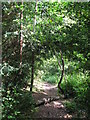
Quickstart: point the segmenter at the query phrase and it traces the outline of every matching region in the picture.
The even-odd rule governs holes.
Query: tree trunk
[[[34,78],[34,53],[32,51],[32,62],[31,75],[31,80],[30,91],[32,91],[33,84]]]
[[[58,84],[58,87],[62,94],[64,94],[64,92],[60,85],[61,85],[62,80],[64,75],[64,62],[62,52],[60,49],[61,58],[62,64],[62,72],[60,80]],[[60,62],[58,63],[60,64]],[[60,66],[61,65],[59,65],[59,66]]]
[[[30,85],[30,90],[32,92],[33,82],[34,82],[34,51],[32,50],[32,68],[31,68],[32,70],[31,70],[31,85]],[[34,27],[33,27],[33,33],[35,33],[35,25],[36,25],[36,12],[37,12],[37,2],[38,2],[38,0],[36,0],[36,6],[35,7]],[[33,49],[33,48],[32,48]]]
[[[21,20],[20,29],[21,30],[20,33],[20,69],[21,67],[22,69],[22,53],[23,41],[23,32],[22,34],[23,26],[23,22],[22,24],[23,16],[23,10],[21,10],[20,19]],[[22,4],[23,6],[23,0],[22,1],[21,5]],[[23,70],[21,69],[21,71],[20,72]]]

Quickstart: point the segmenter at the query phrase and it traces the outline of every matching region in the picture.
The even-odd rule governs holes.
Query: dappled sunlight
[[[72,115],[67,114],[63,117],[66,118],[72,118]]]
[[[36,115],[36,118],[48,118],[46,117],[51,118],[72,118],[72,115],[68,114],[67,113],[67,112],[61,102],[53,102],[55,103],[52,102],[50,103],[48,103],[42,106],[40,106],[37,113],[35,113],[34,118]],[[44,99],[45,99],[45,98],[44,97]]]
[[[49,95],[45,92],[41,92],[42,94],[47,95]]]
[[[36,102],[39,101],[40,101],[45,98],[48,98],[48,94],[44,91],[34,91],[32,95],[34,99]]]
[[[36,115],[36,119],[38,115],[38,118],[47,118],[48,115],[48,118],[71,118],[72,116],[68,114],[67,113],[67,112],[63,104],[61,99],[56,101],[55,100],[51,102],[52,101],[47,102],[49,99],[54,97],[54,98],[58,97],[57,90],[58,90],[56,85],[53,85],[49,83],[45,82],[35,81],[34,86],[37,90],[36,92],[32,92],[34,93],[32,94],[34,99],[35,99],[36,103],[42,103],[44,100],[44,104],[40,106],[39,107],[37,113],[35,113],[34,118]]]
[[[54,85],[48,84],[47,83],[43,85],[43,89],[46,90],[50,90],[56,88],[58,86]]]
[[[58,87],[56,86],[58,85],[52,85],[46,82],[42,82],[38,80],[37,79],[34,83],[34,87],[40,90],[50,90]]]
[[[61,109],[65,108],[63,104],[57,101],[52,102],[54,103],[54,108],[63,108]]]
[[[53,96],[58,96],[58,91],[57,93],[58,90],[57,85],[54,85],[47,82],[41,82],[40,80],[36,80],[34,83],[34,87],[33,91],[41,93],[46,95]],[[34,90],[35,89],[37,90]]]
[[[50,104],[48,102],[45,106],[49,107],[53,105]]]

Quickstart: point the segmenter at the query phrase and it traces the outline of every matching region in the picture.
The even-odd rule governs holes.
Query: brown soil
[[[61,96],[61,99],[56,101],[51,102],[44,105],[39,106],[37,111],[34,115],[34,118],[72,118],[72,115],[68,114],[68,113],[63,103],[63,101],[65,101]],[[53,97],[57,97],[58,95],[58,90],[56,85],[54,85],[44,82],[42,82],[38,81],[34,83],[34,89],[37,89],[35,90],[37,91],[33,92],[33,96],[36,102],[41,101],[47,98]]]

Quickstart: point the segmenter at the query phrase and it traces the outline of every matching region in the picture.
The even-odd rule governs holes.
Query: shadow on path
[[[69,115],[64,106],[62,100],[63,102],[63,98],[59,99],[61,100],[54,101],[43,105],[38,107],[38,111],[34,114],[34,118],[72,118],[72,115]],[[33,97],[35,100],[35,102],[41,101],[42,100],[46,100],[44,99],[52,97],[56,97],[58,96],[58,92],[57,92],[58,90],[56,85],[53,85],[49,83],[43,82],[39,82],[39,81],[35,83],[34,82],[34,87],[35,87],[37,91],[35,92],[33,92]]]

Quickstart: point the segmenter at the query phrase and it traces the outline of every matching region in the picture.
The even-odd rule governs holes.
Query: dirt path
[[[59,100],[48,103],[39,107],[38,106],[38,111],[39,112],[35,113],[34,117],[37,118],[72,118],[72,115],[69,115],[66,110],[63,104],[63,99],[62,96],[60,100]],[[52,97],[57,97],[58,95],[58,91],[57,93],[58,89],[57,91],[57,86],[44,82],[43,83],[39,81],[35,83],[34,82],[34,86],[36,90],[36,92],[33,92],[33,96],[36,102],[44,99]]]

